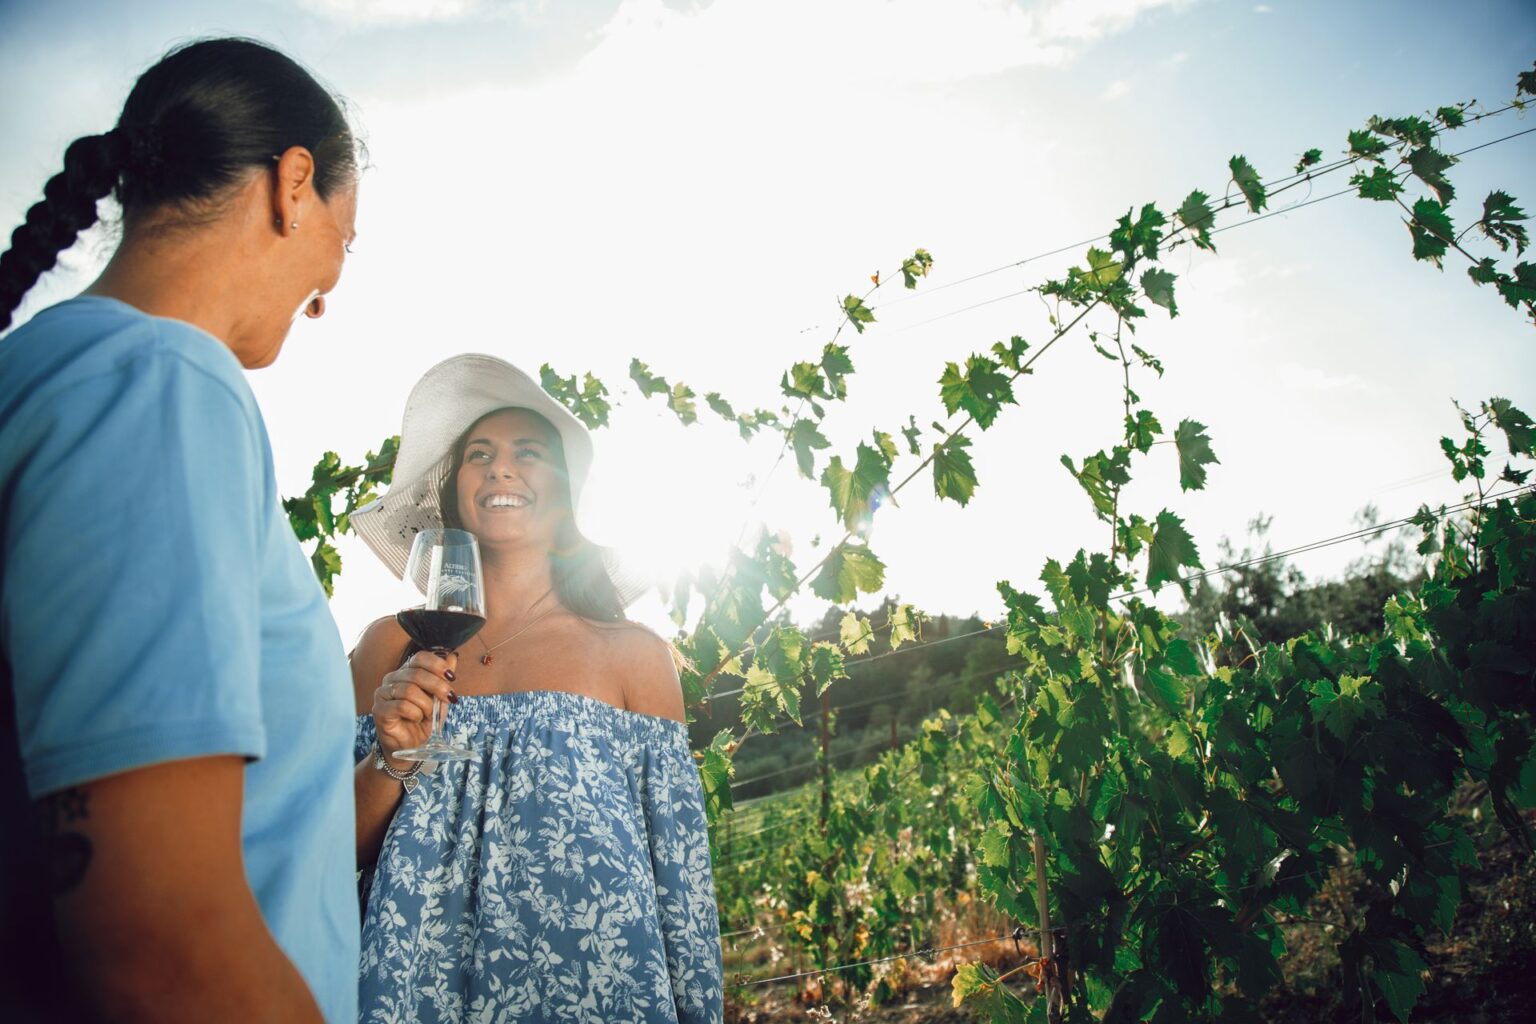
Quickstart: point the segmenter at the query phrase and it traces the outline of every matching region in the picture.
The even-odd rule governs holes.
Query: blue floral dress
[[[441,764],[404,798],[387,832],[375,869],[362,877],[363,922],[359,1019],[367,1024],[458,1022],[678,1022],[720,1022],[723,1018],[722,955],[701,785],[682,722],[623,710],[595,698],[556,690],[463,697],[448,716],[447,737],[480,751],[478,760]],[[356,756],[362,758],[376,738],[371,716],[359,718]]]

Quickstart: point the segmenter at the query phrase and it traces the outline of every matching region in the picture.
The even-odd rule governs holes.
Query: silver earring
[[[299,224],[297,221],[293,221],[290,226],[292,230],[296,230],[299,228]]]

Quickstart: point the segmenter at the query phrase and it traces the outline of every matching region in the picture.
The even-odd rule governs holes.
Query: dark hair
[[[584,619],[605,622],[623,622],[626,618],[623,602],[605,567],[601,549],[581,535],[572,517],[567,520],[555,550],[551,552],[551,569],[555,595],[565,608]],[[438,494],[444,526],[463,529],[458,513],[457,475],[463,464],[465,448],[474,429],[489,416],[515,410],[531,416],[544,426],[553,440],[551,448],[559,473],[565,505],[575,511],[570,496],[563,449],[558,431],[544,416],[532,410],[519,407],[506,407],[481,416],[455,440],[449,471]]]
[[[357,175],[357,144],[339,101],[294,60],[263,44],[244,38],[201,40],[173,50],[138,78],[112,131],[76,139],[66,150],[63,170],[46,183],[43,200],[31,207],[0,260],[0,330],[6,329],[23,296],[85,229],[97,221],[97,201],[115,192],[128,226],[144,213],[175,204],[194,215],[200,205],[216,201],[252,167],[271,166],[274,157],[295,145],[309,149],[315,160],[314,188],[323,201]]]

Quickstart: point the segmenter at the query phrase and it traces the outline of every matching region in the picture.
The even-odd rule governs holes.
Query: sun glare
[[[742,445],[703,427],[688,427],[643,415],[596,435],[598,453],[584,502],[584,521],[592,540],[613,547],[621,554],[627,567],[657,584],[671,584],[680,576],[723,565],[739,535],[750,527],[750,498],[732,471],[741,464]]]

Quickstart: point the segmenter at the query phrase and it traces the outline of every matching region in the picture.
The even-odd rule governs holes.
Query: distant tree
[[[1281,642],[1327,623],[1343,634],[1373,636],[1380,631],[1383,605],[1390,596],[1416,585],[1422,575],[1402,537],[1378,535],[1365,540],[1366,552],[1348,565],[1340,579],[1310,583],[1303,572],[1284,558],[1275,558],[1267,539],[1273,518],[1261,514],[1249,523],[1247,539],[1239,552],[1228,537],[1220,542],[1221,564],[1237,567],[1225,573],[1202,578],[1196,584],[1185,611],[1175,616],[1186,625],[1186,634],[1203,635],[1221,623],[1229,625],[1247,621],[1256,630],[1256,642]],[[1354,517],[1358,529],[1372,529],[1380,522],[1376,507],[1367,506]]]

